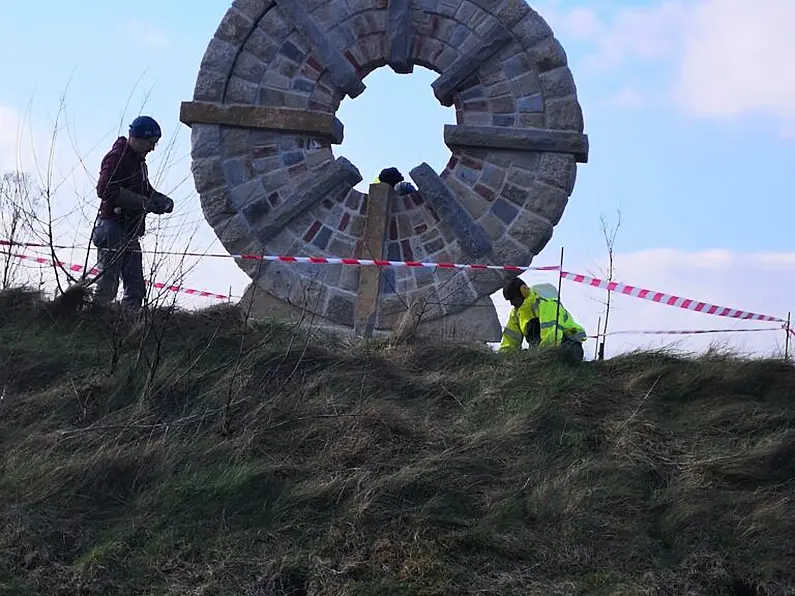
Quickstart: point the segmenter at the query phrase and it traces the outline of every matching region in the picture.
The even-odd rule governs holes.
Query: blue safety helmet
[[[162,135],[161,129],[158,123],[150,116],[139,116],[133,120],[129,128],[129,136],[143,139],[160,138]]]

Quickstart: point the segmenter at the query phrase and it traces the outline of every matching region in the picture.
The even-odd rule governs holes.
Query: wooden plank
[[[388,184],[370,184],[367,202],[364,229],[356,248],[356,258],[379,259],[383,258],[390,211],[390,203],[393,198],[394,191]],[[360,272],[356,313],[354,329],[356,333],[368,337],[372,336],[375,325],[379,299],[381,268],[374,266],[360,267]]]
[[[196,123],[207,124],[217,124],[242,128],[291,132],[327,138],[334,144],[341,144],[343,140],[343,125],[332,113],[281,107],[271,107],[236,104],[220,104],[196,101],[187,101],[181,103],[180,114],[180,121],[189,126]]]

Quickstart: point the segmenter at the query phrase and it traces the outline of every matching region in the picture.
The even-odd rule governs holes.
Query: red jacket
[[[120,188],[125,188],[135,193],[149,197],[153,190],[148,178],[148,172],[145,158],[130,148],[125,137],[119,137],[115,142],[112,148],[103,158],[99,177],[97,184],[97,194],[101,200],[98,219],[118,221],[128,233],[141,237],[145,231],[145,220],[146,212],[142,210],[117,209],[116,201]]]

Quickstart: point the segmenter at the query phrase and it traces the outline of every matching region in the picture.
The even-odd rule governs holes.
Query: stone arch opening
[[[355,188],[366,193],[370,184],[383,168],[393,166],[398,168],[407,180],[411,181],[409,172],[420,163],[427,162],[436,172],[441,172],[451,157],[451,152],[444,142],[443,133],[444,125],[457,123],[454,108],[441,105],[430,86],[439,74],[419,66],[410,74],[397,74],[386,66],[374,70],[364,79],[368,89],[361,95],[352,99],[348,97],[342,100],[335,115],[346,125],[342,145],[331,146],[334,157],[343,156],[357,166],[363,179]]]

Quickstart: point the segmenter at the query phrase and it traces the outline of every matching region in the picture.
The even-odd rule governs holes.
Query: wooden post
[[[389,184],[370,184],[366,208],[364,229],[356,248],[356,258],[380,259],[384,257],[385,241],[389,222],[390,206],[393,192]],[[374,266],[361,266],[360,271],[356,312],[354,328],[356,333],[368,337],[372,337],[378,309],[381,273],[381,268]]]
[[[561,302],[562,276],[563,271],[564,255],[564,249],[565,248],[561,247],[560,266],[559,273],[557,304],[556,309],[555,332],[555,343],[556,347],[558,344],[559,322],[559,318]]]
[[[787,320],[785,329],[786,333],[785,342],[785,361],[789,361],[789,349],[791,329],[791,312],[788,312]]]
[[[601,327],[601,316],[599,316],[597,325],[596,336],[594,359],[598,358],[599,343]]]

